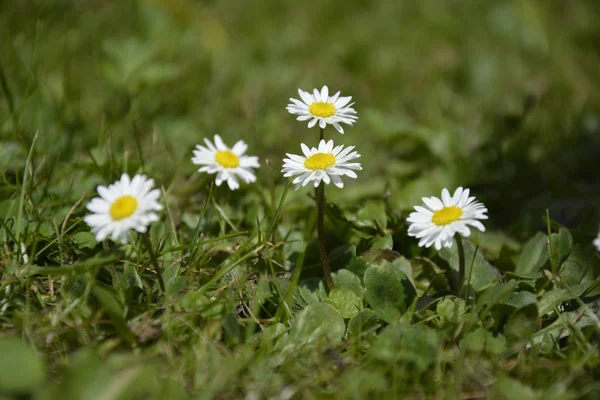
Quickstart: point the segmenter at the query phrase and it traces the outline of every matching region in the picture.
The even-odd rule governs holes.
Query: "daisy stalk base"
[[[166,294],[166,287],[163,279],[162,272],[158,264],[155,253],[154,253],[151,242],[148,231],[141,235],[145,246],[149,253],[153,266],[158,277],[158,281],[160,289],[163,294]]]
[[[317,219],[317,229],[318,241],[320,252],[320,256],[326,282],[330,291],[334,289],[335,287],[332,277],[327,257],[326,245],[325,244],[324,227],[325,189],[325,185],[321,184],[316,190],[317,194],[317,210],[318,214]]]
[[[465,260],[464,249],[462,241],[460,235],[455,235],[455,241],[457,245],[458,256],[459,264],[458,278],[457,291],[457,296],[460,297],[463,289],[465,273]]]

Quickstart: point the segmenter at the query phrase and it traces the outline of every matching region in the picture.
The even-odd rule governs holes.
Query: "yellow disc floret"
[[[336,158],[333,154],[325,153],[318,153],[309,157],[304,161],[304,165],[307,169],[314,170],[324,170],[332,166],[336,163]]]
[[[309,106],[309,111],[313,116],[325,118],[335,115],[336,109],[334,105],[330,103],[324,102],[314,102]]]
[[[240,159],[236,154],[229,150],[222,151],[218,151],[215,155],[215,161],[222,166],[226,168],[234,168],[238,167],[240,163]]]
[[[130,195],[125,195],[116,199],[111,205],[109,211],[110,216],[114,220],[120,220],[130,216],[135,212],[138,206],[138,202],[136,198]]]
[[[444,226],[452,223],[460,219],[463,214],[463,210],[461,208],[454,206],[446,207],[441,209],[437,210],[433,213],[432,220],[433,223],[439,226]]]

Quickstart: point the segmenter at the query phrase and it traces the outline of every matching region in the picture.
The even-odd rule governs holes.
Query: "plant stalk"
[[[465,260],[464,249],[463,245],[462,240],[459,234],[455,234],[455,241],[457,245],[459,264],[458,279],[457,292],[457,296],[460,297],[463,289],[465,273]]]
[[[324,232],[324,218],[325,198],[324,194],[325,190],[325,186],[322,182],[317,189],[317,202],[318,210],[317,227],[318,241],[320,252],[320,256],[324,273],[325,278],[328,287],[331,292],[335,287],[332,277],[327,257]]]
[[[315,190],[315,196],[317,203],[317,232],[320,254],[325,280],[330,291],[334,289],[335,287],[332,277],[328,261],[325,241],[324,228],[325,198],[325,184],[321,183]],[[319,142],[324,139],[324,128],[320,128],[319,135]]]
[[[159,286],[164,296],[166,293],[166,287],[163,279],[162,272],[158,264],[155,253],[154,253],[151,242],[148,231],[141,235],[143,239],[144,244],[148,251],[153,265],[156,273],[158,277]]]

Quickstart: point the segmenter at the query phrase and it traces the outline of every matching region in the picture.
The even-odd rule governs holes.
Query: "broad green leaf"
[[[378,328],[382,324],[380,320],[377,316],[377,313],[371,309],[367,308],[363,308],[360,312],[350,319],[348,323],[348,333],[349,337],[353,338],[358,337],[365,333],[369,331],[373,331]]]
[[[307,306],[298,315],[291,338],[292,342],[309,342],[324,339],[332,343],[336,343],[340,342],[345,332],[345,325],[343,317],[338,313],[334,307],[324,303],[315,303]]]
[[[92,286],[92,293],[101,305],[104,310],[110,317],[113,320],[115,327],[121,338],[127,342],[131,343],[135,342],[135,338],[125,323],[125,319],[123,306],[119,301],[116,295],[112,291],[97,284]]]
[[[506,348],[506,339],[500,334],[494,336],[489,332],[482,328],[477,328],[476,330],[468,333],[460,340],[460,347],[472,352],[480,353],[484,352],[492,354],[501,354]]]
[[[586,291],[600,275],[600,260],[594,252],[590,251],[585,251],[576,245],[572,249],[571,253],[561,266],[559,272],[560,276],[564,283],[570,286],[585,286]]]
[[[571,330],[568,325],[569,325],[577,329],[581,329],[588,326],[594,326],[598,329],[600,329],[600,324],[596,315],[594,315],[591,309],[588,308],[583,311],[575,311],[562,313],[560,318],[556,320],[551,324],[543,329],[535,333],[531,343],[538,344],[543,343],[545,336],[550,336],[555,341],[571,334]]]
[[[507,298],[502,301],[503,304],[507,305],[516,309],[523,308],[530,305],[537,305],[537,298],[533,293],[525,291],[521,291],[519,292],[513,292],[508,295]]]
[[[299,294],[306,304],[312,304],[320,302],[319,289],[320,279],[315,277],[311,277],[300,282],[298,289]]]
[[[488,308],[492,307],[497,304],[502,302],[509,298],[517,287],[518,283],[516,280],[510,280],[509,282],[495,285],[490,287],[486,289],[481,293],[477,299],[476,304],[478,308]]]
[[[573,239],[568,229],[563,227],[561,227],[558,234],[554,233],[550,236],[553,254],[551,256],[555,265],[557,265],[564,261],[566,257],[568,257],[571,251],[573,244]]]
[[[582,295],[586,288],[586,285],[581,285],[579,286],[573,286],[568,289],[564,289],[560,288],[551,290],[543,294],[539,301],[538,307],[540,316],[553,311],[555,307],[557,307],[561,304],[566,301],[571,300]]]
[[[19,339],[10,337],[2,337],[0,340],[0,393],[5,392],[20,393],[24,394],[33,392],[46,380],[46,368],[44,363],[35,351]]]
[[[332,306],[341,314],[343,318],[348,319],[356,315],[362,308],[362,299],[357,296],[353,291],[345,289],[336,288],[330,292],[329,297],[324,301]]]
[[[393,268],[389,262],[385,261],[381,261],[380,263],[372,265],[366,272],[364,278],[366,291],[365,295],[368,302],[381,318],[387,322],[392,322],[405,312],[416,296],[416,292],[409,279],[399,269]]]
[[[440,354],[440,338],[436,332],[424,326],[416,326],[403,323],[397,323],[388,326],[380,333],[379,338],[374,344],[371,353],[375,359],[388,363],[401,361],[410,363],[415,366],[417,370],[423,372],[432,365]]]
[[[484,258],[483,254],[479,251],[475,254],[475,247],[470,241],[459,238],[463,242],[465,261],[465,286],[468,282],[476,291],[480,291],[491,284],[500,280],[500,273]],[[451,248],[442,248],[439,253],[442,258],[448,262],[450,266],[454,271],[458,272],[459,267],[458,247],[454,244]]]
[[[539,231],[534,237],[529,240],[525,246],[517,264],[515,271],[516,274],[524,275],[524,276],[538,273],[548,259],[547,236]]]
[[[393,246],[393,240],[391,234],[387,233],[384,235],[379,235],[374,237],[370,248],[371,251],[382,250],[392,250]]]
[[[374,228],[381,231],[385,229],[387,225],[387,215],[385,209],[385,204],[380,201],[368,201],[367,204],[360,208],[356,215],[356,219],[355,224],[360,227],[367,227]]]
[[[342,269],[332,274],[332,277],[336,288],[343,289],[351,291],[362,301],[364,294],[364,289],[361,282],[360,278],[356,275],[348,270]]]
[[[436,307],[436,311],[439,317],[444,321],[448,321],[452,323],[458,323],[462,315],[466,313],[466,304],[464,300],[459,298],[454,298],[446,297],[437,303]]]
[[[74,241],[79,247],[84,248],[89,248],[91,249],[95,247],[97,243],[93,234],[89,232],[79,232],[72,236]]]

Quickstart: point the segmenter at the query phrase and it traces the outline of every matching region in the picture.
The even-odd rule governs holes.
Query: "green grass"
[[[370,1],[325,2],[146,0],[101,1],[29,0],[3,2],[0,16],[0,399],[164,399],[215,398],[236,399],[404,398],[593,399],[599,397],[600,258],[591,245],[600,225],[600,190],[597,175],[600,146],[600,7],[596,1]],[[342,136],[329,127],[325,136],[360,151],[363,171],[342,190],[327,187],[326,241],[337,290],[329,292],[323,279],[316,240],[316,211],[312,189],[293,190],[279,172],[285,152],[298,153],[301,143],[316,145],[318,133],[285,112],[289,97],[324,84],[354,98],[360,120]],[[82,218],[98,184],[114,182],[123,172],[149,174],[163,191],[161,219],[149,232],[168,290],[161,295],[153,266],[138,234],[129,244],[97,243]],[[464,241],[470,287],[466,298],[455,297],[457,250],[422,249],[407,234],[406,216],[422,197],[465,185],[490,209],[486,232]],[[213,176],[198,174],[191,160],[193,146],[218,132],[228,144],[243,138],[261,161],[257,183],[234,192],[213,185]]]

